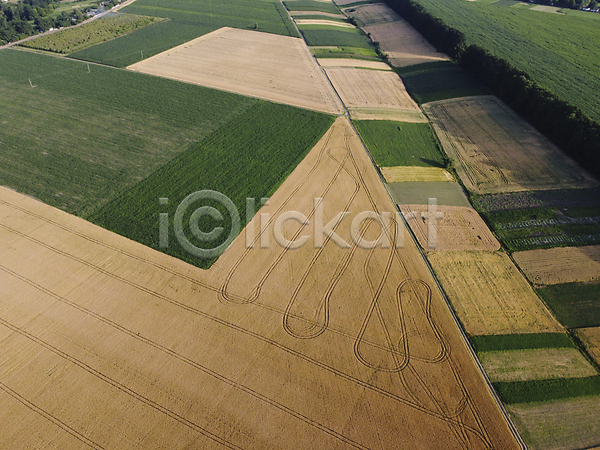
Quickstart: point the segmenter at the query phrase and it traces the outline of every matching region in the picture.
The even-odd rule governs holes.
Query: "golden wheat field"
[[[548,349],[533,349],[486,352],[479,353],[478,356],[492,382],[525,381],[564,378],[577,378],[594,376],[598,373],[577,348],[550,348]]]
[[[455,159],[457,172],[466,187],[473,192],[480,194],[532,190],[593,187],[597,185],[597,181],[528,123],[494,96],[477,96],[433,102],[423,105],[424,112],[430,119],[444,149],[449,156]]]
[[[127,69],[139,72],[213,88],[323,112],[340,114],[344,111],[341,103],[302,39],[254,31],[242,30],[225,27],[132,65]]]
[[[452,174],[443,168],[435,167],[402,166],[401,166],[394,167],[381,167],[380,169],[387,183],[406,182],[454,182],[455,180]]]
[[[595,246],[567,247],[516,252],[512,255],[518,265],[532,283],[543,285],[548,285],[580,281],[590,281],[600,279],[600,245]]]
[[[553,332],[559,332],[563,330],[506,254],[499,252],[469,251],[454,251],[450,252],[433,252],[427,256],[466,331],[472,335],[517,334]]]
[[[584,344],[588,352],[597,363],[600,364],[600,327],[591,327],[587,328],[581,328],[574,331],[578,337]]]
[[[280,218],[288,210],[304,214],[310,222],[317,221],[321,210],[326,223],[343,210],[355,216],[366,210],[381,213],[396,211],[348,120],[338,120],[211,269],[205,272],[6,189],[0,189],[0,337],[3,343],[0,377],[2,430],[0,448],[263,448],[361,449],[405,448],[484,449],[518,447],[415,244],[408,238],[400,248],[369,247],[365,242],[381,235],[377,221],[365,220],[355,236],[363,245],[343,249],[330,234],[297,249],[292,242],[307,234],[312,242],[311,227]],[[270,246],[261,246],[258,231],[277,228],[286,238],[283,246],[274,244],[275,235],[269,231]],[[352,240],[348,217],[332,228],[342,240]],[[394,242],[406,233],[400,222],[389,228]]]
[[[398,120],[408,122],[426,122],[427,120],[418,106],[409,95],[400,77],[394,72],[345,67],[330,67],[325,70],[334,87],[340,96],[342,101],[350,112],[352,119],[367,119]]]
[[[483,250],[492,251],[500,249],[500,244],[476,211],[473,208],[437,205],[434,212],[428,205],[419,205],[401,204],[400,208],[404,216],[422,248],[426,250],[446,251],[451,250]],[[437,213],[438,219],[431,223],[429,216]]]

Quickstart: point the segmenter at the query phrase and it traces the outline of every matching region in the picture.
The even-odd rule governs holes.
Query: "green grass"
[[[537,289],[538,293],[560,322],[564,325],[570,328],[595,327],[600,326],[600,284],[594,283],[567,283],[565,284],[553,285]]]
[[[243,220],[246,216],[245,212],[246,198],[256,198],[259,205],[260,198],[270,196],[332,124],[333,117],[318,113],[282,105],[260,102],[198,144],[194,146],[113,201],[90,218],[94,222],[115,232],[158,250],[158,218],[160,213],[168,213],[171,221],[180,202],[188,195],[198,190],[211,189],[225,194],[234,202]],[[202,260],[190,255],[180,246],[171,232],[171,243],[166,253],[203,268],[209,268],[215,259]],[[224,226],[227,235],[231,227],[230,217],[223,211],[225,221],[222,225],[206,220],[200,228],[208,232],[216,226]],[[168,207],[160,206],[158,198],[170,198]]]
[[[41,55],[26,51],[1,50],[0,58],[0,183],[37,198],[48,204],[85,217],[126,189],[146,177],[171,160],[177,155],[256,104],[258,100],[141,74],[90,64],[90,73],[85,63],[58,57]]]
[[[561,399],[600,395],[600,376],[592,376],[594,377],[560,379],[538,380],[511,382],[498,382],[492,384],[503,402],[507,404],[525,403],[556,400]]]
[[[309,46],[326,46],[349,47],[368,49],[374,49],[372,42],[363,32],[356,28],[352,29],[348,28],[333,27],[319,28],[301,26],[300,28]]]
[[[405,166],[444,167],[444,158],[430,125],[426,123],[405,123],[392,121],[364,120],[355,122],[356,127],[377,164],[381,167]]]
[[[341,47],[325,48],[315,47],[311,47],[311,50],[317,58],[340,58],[340,57],[361,59],[370,60],[381,60],[374,47],[368,48],[346,47]]]
[[[107,17],[87,23],[78,27],[66,29],[59,32],[37,38],[21,44],[25,47],[65,54],[71,53],[115,38],[135,31],[163,20],[155,17],[140,16],[131,14],[118,14],[118,15]]]
[[[453,65],[446,65],[432,68],[427,67],[423,70],[416,70],[409,72],[404,71],[402,77],[409,93],[419,104],[446,99],[478,95],[488,95],[492,92],[480,82],[460,67]]]
[[[286,8],[290,11],[318,11],[332,13],[337,14],[341,13],[340,9],[333,3],[316,1],[317,0],[293,0],[291,1],[285,1],[283,2]]]
[[[446,24],[463,32],[468,44],[475,44],[508,61],[517,68],[529,73],[538,84],[553,93],[563,100],[580,108],[594,120],[600,121],[600,48],[596,43],[598,35],[598,14],[570,11],[565,14],[551,14],[533,11],[526,8],[518,8],[506,6],[501,3],[469,2],[462,0],[416,0],[432,14],[442,19]]]
[[[125,67],[140,61],[143,53],[144,59],[226,26],[243,29],[249,29],[289,36],[299,36],[285,9],[278,0],[228,0],[208,1],[170,0],[138,0],[125,8],[121,12],[171,19],[118,38],[74,53],[71,58],[97,62],[118,67]]]
[[[395,203],[402,204],[419,204],[417,205],[427,204],[429,198],[433,198],[437,199],[437,204],[445,206],[469,207],[471,206],[463,188],[459,183],[451,182],[400,182],[396,183],[390,183],[387,185]]]
[[[536,349],[555,348],[577,348],[567,334],[559,333],[539,333],[535,334],[492,335],[484,336],[472,336],[469,338],[474,349],[478,352],[484,352],[514,350]]]

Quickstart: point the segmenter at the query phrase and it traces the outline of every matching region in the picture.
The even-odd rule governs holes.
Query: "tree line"
[[[492,91],[515,111],[597,178],[600,178],[600,124],[587,116],[578,108],[560,99],[554,94],[538,85],[528,74],[515,68],[507,61],[493,55],[485,49],[475,45],[467,45],[463,34],[458,30],[448,26],[440,19],[433,16],[413,0],[384,0],[386,4],[399,14],[439,50],[449,55],[463,67],[486,84]]]

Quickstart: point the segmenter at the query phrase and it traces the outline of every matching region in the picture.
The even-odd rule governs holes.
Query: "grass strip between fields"
[[[507,404],[525,403],[556,400],[560,399],[593,396],[600,395],[600,376],[592,376],[594,377],[553,379],[509,382],[497,382],[492,384],[503,402]]]
[[[199,143],[188,150],[91,216],[91,221],[110,230],[155,249],[159,250],[158,220],[160,213],[168,213],[171,225],[177,208],[185,197],[199,190],[214,190],[227,196],[235,205],[245,226],[246,198],[255,198],[259,206],[261,198],[268,197],[275,191],[333,123],[334,117],[297,108],[261,101]],[[217,259],[200,259],[188,253],[181,247],[173,236],[165,253],[202,268],[209,268]],[[223,221],[210,220],[206,215],[200,223],[200,230],[211,230],[218,226],[224,229],[223,236],[228,236],[231,229],[231,215],[217,202],[214,207],[220,210],[224,217]],[[168,206],[159,206],[159,198],[169,198]],[[209,242],[206,248],[214,248],[222,242]],[[184,217],[184,223],[190,223],[190,215]]]
[[[483,352],[513,350],[556,348],[578,348],[566,333],[535,333],[533,334],[486,335],[478,336],[470,336],[469,339],[474,349],[478,352]]]

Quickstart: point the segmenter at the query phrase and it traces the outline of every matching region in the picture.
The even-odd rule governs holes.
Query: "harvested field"
[[[371,4],[367,4],[349,8],[344,10],[347,15],[356,19],[360,27],[387,22],[392,22],[401,20],[399,16],[390,8],[386,5],[382,3],[375,3]]]
[[[495,252],[438,252],[432,253],[428,257],[458,316],[469,334],[473,335],[554,332],[561,332],[562,328],[540,300],[506,254]]]
[[[354,25],[345,22],[329,20],[323,19],[324,20],[316,19],[295,19],[296,23],[300,26],[305,25],[316,25],[329,26],[345,28],[355,29]]]
[[[293,15],[295,11],[318,11],[325,12],[333,14],[337,14],[341,12],[339,8],[330,0],[288,0],[283,2],[285,6]]]
[[[600,416],[598,412],[600,408],[600,397],[584,397],[582,398],[557,400],[549,402],[530,403],[507,405],[509,411],[530,449],[535,450],[549,450],[590,449],[600,444]]]
[[[381,171],[387,183],[402,182],[454,182],[455,180],[452,174],[446,170],[438,167],[427,167],[405,166],[398,166],[394,167],[382,167]]]
[[[319,58],[318,62],[322,67],[327,68],[335,68],[333,67],[342,68],[347,67],[356,68],[371,69],[376,70],[391,71],[390,66],[385,63],[378,61],[372,61],[348,58]]]
[[[408,239],[404,248],[343,249],[327,238],[320,249],[310,244],[294,250],[278,246],[246,248],[242,234],[210,271],[203,271],[8,190],[0,189],[0,282],[3,288],[0,306],[0,334],[3,344],[0,384],[3,406],[1,414],[11,433],[0,433],[0,446],[72,447],[77,438],[92,447],[135,448],[185,446],[195,448],[370,448],[375,441],[383,448],[393,448],[400,441],[412,448],[519,448],[474,362],[416,246]],[[313,218],[313,197],[322,197],[326,221],[337,211],[394,211],[372,165],[346,119],[341,118],[260,211],[270,229],[280,212],[294,210]],[[282,225],[285,236],[292,239],[310,231],[291,221]],[[247,229],[251,242],[258,237],[259,213]],[[380,232],[365,221],[362,237],[370,240]],[[334,229],[342,239],[349,239],[347,223]]]
[[[362,29],[367,33],[370,33],[371,40],[379,42],[380,48],[386,55],[393,66],[402,67],[429,62],[447,60],[449,59],[447,55],[439,52],[430,44],[411,26],[403,20],[396,20],[398,21],[367,26]]]
[[[589,327],[587,328],[582,328],[575,330],[577,336],[584,344],[589,355],[600,365],[600,327]]]
[[[128,67],[131,70],[268,100],[323,112],[338,114],[343,112],[342,106],[305,44],[301,39],[253,31],[241,30],[226,27]]]
[[[570,348],[563,348],[559,349],[538,349],[516,350],[493,352],[481,352],[478,356],[492,382],[523,381],[562,378],[577,378],[593,376],[597,374],[595,369],[581,353],[578,349]]]
[[[319,16],[344,19],[346,18],[346,16],[340,13],[335,13],[319,11],[290,11],[290,13],[293,17],[302,16]]]
[[[532,283],[542,285],[548,285],[582,281],[590,281],[600,279],[600,246],[584,246],[582,247],[570,247],[535,250],[514,253],[513,257],[521,269]]]
[[[392,183],[388,184],[388,188],[394,200],[398,204],[411,204],[420,205],[427,204],[429,198],[433,198],[437,199],[437,204],[440,205],[462,207],[470,208],[471,206],[467,197],[460,183],[439,182],[404,182],[402,183]]]
[[[390,72],[350,68],[327,68],[326,72],[333,85],[351,114],[352,118],[361,119],[402,120],[400,121],[422,123],[427,121],[418,106],[410,97],[406,91],[401,79],[397,74]]]
[[[524,120],[494,96],[478,96],[434,102],[423,105],[423,110],[431,120],[434,128],[447,154],[456,160],[457,172],[468,189],[478,194],[517,191],[593,187],[598,183],[578,165]]]
[[[399,207],[422,248],[426,250],[446,251],[455,250],[485,250],[492,251],[500,249],[500,244],[476,211],[471,208],[447,206],[437,206],[434,212],[428,205],[417,205],[403,204]],[[427,218],[429,214],[439,213],[444,214],[435,223],[435,228],[432,233],[429,228],[430,222]]]

